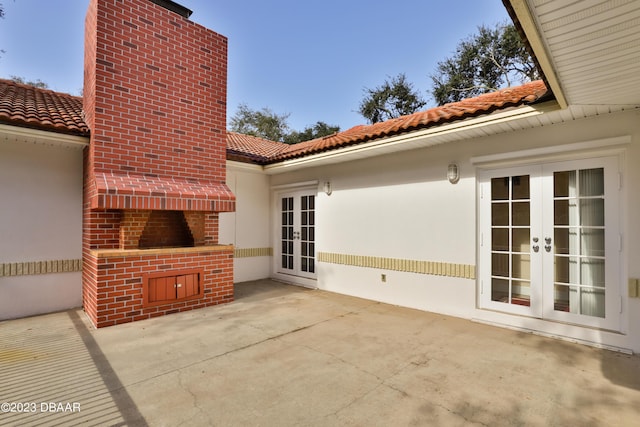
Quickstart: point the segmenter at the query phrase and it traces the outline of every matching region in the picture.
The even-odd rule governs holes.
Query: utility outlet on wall
[[[386,283],[387,279],[386,274],[381,274],[381,281],[382,283]]]
[[[629,297],[639,297],[640,295],[640,288],[639,281],[638,279],[630,278],[629,281],[629,285],[628,289],[629,293]]]

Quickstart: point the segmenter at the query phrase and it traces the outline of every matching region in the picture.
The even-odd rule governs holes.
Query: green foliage
[[[285,136],[290,130],[287,121],[289,114],[279,115],[273,112],[268,108],[264,108],[259,111],[250,109],[246,104],[240,104],[236,112],[230,121],[230,129],[231,131],[254,136],[273,141],[283,141]]]
[[[16,83],[33,86],[39,88],[46,89],[48,88],[48,84],[38,79],[34,81],[28,80],[26,80],[22,77],[11,75],[10,80]]]
[[[365,88],[365,96],[360,105],[358,112],[370,123],[375,123],[384,121],[413,113],[418,111],[427,104],[416,90],[415,92],[412,84],[407,82],[405,74],[402,73],[397,76],[385,81],[382,85],[375,88],[376,89]]]
[[[240,104],[237,111],[230,120],[229,127],[231,131],[254,136],[273,141],[282,142],[292,144],[313,139],[332,134],[340,130],[339,126],[334,126],[318,121],[315,125],[307,127],[301,132],[291,130],[287,122],[289,114],[278,115],[268,108],[264,108],[259,111],[250,109],[246,104]]]
[[[458,101],[496,90],[505,86],[511,86],[513,82],[523,83],[541,78],[533,61],[513,24],[502,23],[493,28],[480,26],[477,33],[459,43],[453,56],[438,63],[436,72],[430,76],[433,84],[432,94],[438,105]]]
[[[293,131],[284,137],[284,142],[288,144],[293,144],[318,138],[330,135],[340,131],[340,126],[335,126],[329,125],[322,121],[318,121],[315,125],[306,127],[302,132]]]

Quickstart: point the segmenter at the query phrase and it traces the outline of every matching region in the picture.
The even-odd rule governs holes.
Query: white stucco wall
[[[475,182],[472,171],[462,163],[464,156],[459,153],[457,144],[394,154],[272,176],[274,185],[313,180],[331,180],[332,193],[329,197],[320,190],[317,202],[317,251],[350,255],[439,262],[456,264],[475,265]],[[414,308],[469,318],[469,307],[475,307],[474,280],[404,272],[385,269],[358,267],[320,262],[318,266],[317,286],[321,289]],[[446,179],[447,165],[452,161],[461,162],[463,176],[457,184],[451,184]],[[382,281],[381,274],[386,274],[386,282]]]
[[[0,199],[2,206],[0,210],[0,264],[63,260],[76,260],[81,258],[82,223],[82,152],[80,148],[69,148],[33,143],[8,137],[0,139]],[[81,272],[66,272],[60,273],[0,277],[0,319],[8,319],[49,312],[81,306]]]
[[[331,182],[333,192],[329,197],[319,190],[317,205],[317,251],[353,255],[428,261],[477,266],[477,232],[476,175],[478,168],[470,163],[473,157],[579,143],[627,135],[631,135],[631,142],[624,147],[623,164],[624,200],[620,209],[621,229],[625,237],[620,286],[623,290],[624,306],[622,334],[502,314],[477,308],[477,279],[403,272],[322,262],[318,266],[317,286],[322,289],[460,317],[536,330],[542,333],[632,350],[640,352],[640,298],[627,298],[627,277],[640,278],[640,223],[635,219],[640,218],[640,173],[634,165],[640,164],[640,112],[628,111],[532,129],[338,164],[273,175],[271,185],[277,186],[314,180]],[[455,186],[446,181],[447,165],[453,160],[460,165],[462,178]],[[386,283],[381,280],[381,274],[386,274]]]
[[[271,247],[270,232],[271,227],[269,177],[257,168],[233,162],[227,162],[227,184],[236,196],[236,211],[232,213],[220,213],[220,221],[219,242],[224,244],[229,243],[233,244],[238,252],[251,250],[259,253]],[[270,277],[271,256],[255,256],[248,254],[252,256],[237,256],[234,261],[234,283]]]

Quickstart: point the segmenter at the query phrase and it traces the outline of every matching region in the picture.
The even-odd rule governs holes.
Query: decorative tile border
[[[5,263],[0,263],[0,277],[33,275],[70,272],[80,272],[82,269],[82,259],[72,259],[70,260],[54,260],[27,262]]]
[[[234,252],[234,257],[237,258],[258,257],[269,256],[273,256],[273,249],[270,247],[263,248],[236,248]]]
[[[329,263],[380,269],[423,274],[471,279],[475,279],[475,265],[446,263],[442,262],[402,259],[379,257],[320,252],[318,255],[318,261]]]

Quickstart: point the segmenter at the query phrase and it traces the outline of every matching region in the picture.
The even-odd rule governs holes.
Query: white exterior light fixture
[[[323,188],[326,195],[328,196],[332,194],[331,183],[330,181],[325,181],[323,185]]]
[[[452,184],[456,184],[459,181],[460,177],[460,173],[458,164],[454,163],[450,163],[448,166],[447,177],[448,181]]]

